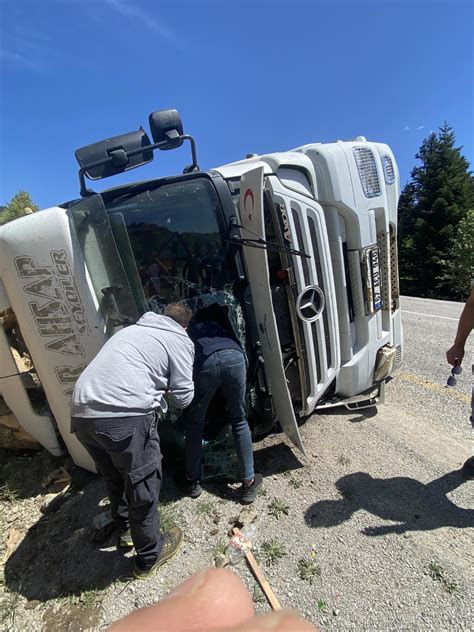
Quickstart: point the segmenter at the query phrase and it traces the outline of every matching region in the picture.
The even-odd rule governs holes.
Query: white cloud
[[[179,48],[181,45],[177,34],[168,27],[154,17],[150,15],[141,8],[124,0],[104,0],[105,3],[124,17],[134,19],[139,22],[149,30],[165,39],[169,41]]]
[[[22,52],[4,47],[0,49],[0,61],[6,64],[13,65],[38,74],[47,74],[47,66],[41,55],[36,54],[30,50],[28,54],[23,50]]]
[[[405,125],[404,129],[403,127],[403,131],[409,131],[411,129],[408,125]]]
[[[421,130],[425,128],[425,125],[420,125],[416,127],[416,130]]]

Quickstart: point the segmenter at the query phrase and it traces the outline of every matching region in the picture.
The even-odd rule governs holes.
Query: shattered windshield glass
[[[194,313],[213,304],[225,307],[234,332],[245,349],[245,327],[241,307],[232,292],[232,279],[226,263],[217,217],[220,212],[220,203],[212,184],[204,177],[162,185],[158,188],[128,195],[107,206],[111,226],[136,303],[142,312],[149,310],[160,314],[170,302],[185,301]]]
[[[158,188],[127,196],[107,206],[112,227],[123,259],[127,260],[127,245],[131,252],[139,275],[135,282],[140,284],[147,308],[160,311],[159,307],[172,302],[190,299],[204,292],[212,290],[222,290],[229,279],[217,218],[220,208],[220,203],[212,185],[207,179],[198,178],[164,185]],[[124,261],[125,268],[131,268],[133,263]],[[124,242],[127,234],[129,244]]]

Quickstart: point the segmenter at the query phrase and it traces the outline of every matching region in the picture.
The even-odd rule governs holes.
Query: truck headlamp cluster
[[[361,183],[364,193],[367,198],[373,198],[381,195],[381,187],[377,167],[373,153],[369,148],[363,147],[354,147],[353,151],[359,174]]]
[[[393,162],[389,155],[384,155],[382,158],[382,162],[385,180],[388,185],[395,183],[395,172]]]

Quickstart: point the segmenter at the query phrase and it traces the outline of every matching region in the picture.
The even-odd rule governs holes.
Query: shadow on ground
[[[46,493],[41,483],[49,473],[55,469],[64,465],[65,457],[54,457],[44,450],[38,452],[34,451],[8,450],[0,449],[0,488],[7,489],[12,498],[16,500],[32,497]]]
[[[282,443],[265,447],[260,449],[256,448],[254,452],[255,470],[261,472],[264,478],[269,476],[291,471],[304,467],[293,452],[290,447]]]
[[[82,594],[85,590],[103,589],[116,579],[130,571],[130,561],[114,548],[112,540],[101,545],[93,543],[89,539],[93,518],[98,512],[98,503],[105,495],[105,489],[101,481],[96,481],[80,492],[72,493],[56,512],[44,515],[31,527],[18,547],[8,560],[4,570],[5,584],[10,591],[18,592],[29,600],[45,601],[55,598]]]
[[[354,415],[348,419],[352,423],[360,423],[368,419],[375,417],[379,413],[377,406],[371,406],[373,407],[357,410],[353,409],[353,410],[347,408],[343,406],[338,406],[340,407],[328,409],[324,409],[320,411],[324,415],[337,417],[338,416],[343,416]]]
[[[308,509],[305,515],[307,524],[316,528],[326,528],[338,525],[350,519],[356,511],[365,510],[382,519],[400,523],[393,525],[383,525],[376,527],[367,527],[361,531],[368,536],[378,536],[393,533],[401,534],[407,531],[432,530],[448,526],[461,528],[474,527],[474,510],[464,509],[457,506],[447,498],[447,494],[465,482],[459,471],[452,471],[426,484],[407,477],[397,477],[386,479],[377,479],[366,473],[358,472],[342,477],[337,481],[336,486],[342,497],[337,500],[325,500],[317,502]]]
[[[82,490],[72,492],[56,512],[44,514],[28,531],[18,547],[7,561],[4,572],[5,584],[10,591],[18,592],[29,600],[45,601],[56,598],[81,595],[86,591],[102,590],[118,579],[129,580],[132,562],[131,556],[125,556],[123,551],[118,551],[116,547],[117,536],[115,531],[102,543],[91,542],[91,534],[98,535],[93,526],[93,518],[103,509],[98,505],[106,496],[105,484],[96,476],[77,468],[83,476],[77,476],[78,479],[86,479],[88,484]],[[166,475],[160,496],[161,506],[171,503],[180,498],[181,494],[170,477]]]

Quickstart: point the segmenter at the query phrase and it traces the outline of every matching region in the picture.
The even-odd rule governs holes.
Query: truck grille
[[[300,330],[306,347],[305,369],[310,377],[308,387],[308,394],[311,399],[317,396],[329,385],[334,373],[334,343],[331,339],[330,314],[332,297],[328,279],[322,265],[320,241],[318,237],[317,220],[314,210],[292,202],[291,207],[291,216],[294,228],[293,235],[294,247],[311,255],[311,260],[304,257],[293,256],[293,260],[298,294],[310,285],[316,285],[323,291],[326,301],[320,318],[312,323],[301,323]]]

